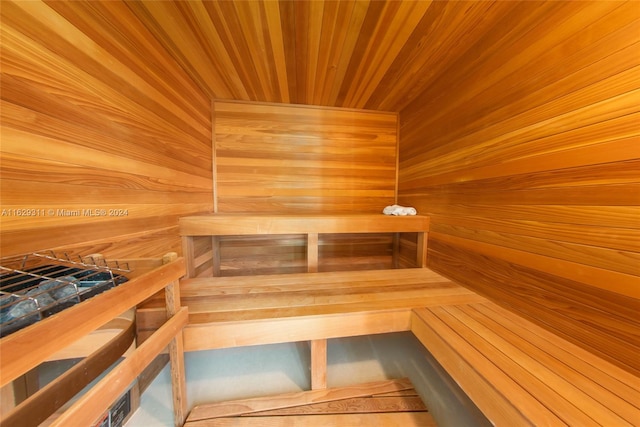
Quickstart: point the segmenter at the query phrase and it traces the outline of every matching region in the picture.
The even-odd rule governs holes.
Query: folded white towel
[[[411,215],[416,215],[417,213],[416,209],[412,207],[406,207],[398,205],[393,205],[383,208],[383,214],[388,215],[402,216]]]
[[[415,215],[417,214],[417,210],[413,207],[405,207],[404,210],[405,214],[408,215]]]

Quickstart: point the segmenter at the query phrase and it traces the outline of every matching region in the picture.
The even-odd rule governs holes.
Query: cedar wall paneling
[[[397,113],[276,104],[216,101],[214,117],[215,127],[215,173],[216,211],[225,213],[246,212],[380,213],[385,206],[394,203],[395,191],[397,139]],[[286,236],[281,239],[226,238],[222,248],[223,274],[270,273],[304,270],[306,252],[302,236]],[[338,270],[348,268],[383,268],[391,265],[391,236],[321,236],[320,246],[321,269]]]
[[[399,203],[417,206],[419,211],[433,215],[429,246],[429,266],[537,322],[634,373],[640,373],[640,209],[640,9],[637,2],[557,2],[543,5],[552,8],[543,20],[535,19],[540,3],[521,3],[522,19],[491,30],[436,79],[437,83],[400,112]],[[473,50],[481,45],[492,49]]]
[[[3,256],[54,247],[89,243],[88,250],[104,252],[108,256],[158,256],[167,251],[181,249],[177,231],[177,217],[213,210],[210,101],[131,12],[125,2],[14,2],[2,1],[1,146],[1,250]]]
[[[394,201],[395,187],[397,138],[397,117],[395,113],[289,105],[215,101],[215,154],[216,170],[215,179],[217,212],[246,212],[377,213]]]

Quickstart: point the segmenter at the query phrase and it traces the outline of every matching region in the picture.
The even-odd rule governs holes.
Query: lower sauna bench
[[[426,268],[392,270],[314,273],[242,277],[196,278],[181,281],[182,304],[189,308],[189,322],[183,333],[188,367],[194,355],[212,350],[231,350],[251,346],[248,350],[287,344],[310,342],[311,389],[315,391],[334,384],[326,379],[331,370],[331,342],[381,337],[405,333],[423,345],[432,358],[399,355],[395,363],[413,365],[433,365],[433,371],[445,372],[461,393],[460,402],[472,402],[470,412],[478,411],[484,420],[465,425],[485,425],[489,423],[500,426],[540,425],[561,426],[634,426],[640,419],[640,379],[623,370]],[[163,319],[162,300],[150,300],[138,309],[139,328],[151,330]],[[454,422],[441,422],[450,415],[435,416],[440,409],[432,408],[428,398],[423,399],[441,425],[461,425]],[[427,390],[409,375],[420,395],[440,399],[436,392]]]
[[[412,308],[485,301],[482,297],[427,268],[404,269],[311,273],[183,279],[180,283],[181,304],[189,309],[189,323],[184,332],[185,351],[193,351],[266,344],[307,341],[395,332],[410,331]],[[137,317],[139,336],[150,332],[164,320],[163,298],[148,301],[138,308]]]
[[[181,303],[190,310],[189,324],[184,330],[189,409],[203,403],[232,400],[257,396],[270,396],[313,388],[309,369],[311,365],[309,340],[327,340],[326,386],[330,388],[408,377],[426,402],[426,395],[450,407],[473,406],[443,372],[433,372],[435,363],[410,331],[412,307],[484,301],[481,297],[426,268],[392,270],[309,273],[236,277],[194,278],[180,280]],[[143,394],[141,409],[135,414],[129,427],[149,426],[160,414],[155,402],[158,390],[169,382],[166,368],[150,387],[149,406]],[[148,334],[163,317],[162,298],[157,298],[138,307],[137,320],[140,335]],[[471,416],[467,410],[454,410],[452,425],[488,425],[482,415],[473,407]],[[447,395],[431,388],[435,382],[443,389],[454,387]],[[440,419],[452,416],[440,413]]]

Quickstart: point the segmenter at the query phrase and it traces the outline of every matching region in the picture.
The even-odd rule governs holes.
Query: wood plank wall
[[[218,212],[245,212],[378,213],[395,199],[396,152],[397,148],[397,114],[373,111],[302,106],[298,105],[215,101],[215,123],[216,203]]]
[[[417,206],[419,211],[433,215],[429,244],[429,267],[466,285],[636,374],[640,374],[640,217],[640,13],[638,2],[528,2],[519,4],[519,17],[486,33],[457,60],[444,67],[435,84],[400,112],[399,203]],[[537,19],[543,11],[546,19]]]
[[[214,104],[216,211],[225,213],[276,212],[341,213],[380,213],[384,207],[394,203],[397,150],[397,113],[281,104],[218,101]],[[305,271],[305,243],[302,236],[284,236],[280,239],[262,238],[225,238],[222,244],[223,274],[263,274]],[[391,236],[321,236],[320,245],[321,270],[338,270],[348,268],[382,268],[391,266]]]
[[[400,110],[399,202],[432,215],[429,266],[477,290],[633,372],[640,373],[638,319],[640,288],[640,164],[638,124],[640,120],[640,9],[637,2],[465,2],[371,3],[365,15],[364,8],[325,3],[327,16],[343,17],[361,31],[358,40],[336,32],[329,56],[340,59],[333,77],[317,72],[329,62],[319,44],[278,45],[286,60],[255,63],[275,65],[276,72],[260,69],[258,86],[239,55],[232,58],[233,67],[211,70],[199,50],[183,49],[202,34],[181,23],[192,14],[166,15],[164,9],[212,8],[213,3],[3,1],[0,10],[2,43],[0,165],[1,181],[0,254],[7,255],[57,246],[87,245],[92,252],[129,256],[153,256],[180,248],[175,225],[179,216],[214,210],[211,96],[246,90],[247,98],[269,101],[331,103],[342,106]],[[394,200],[396,131],[391,132],[393,114],[348,110],[349,130],[340,125],[345,117],[333,110],[258,104],[252,117],[239,117],[230,107],[250,111],[248,104],[218,103],[216,115],[229,128],[217,136],[217,210],[227,212],[250,210],[377,211]],[[239,17],[245,32],[255,38],[254,8],[265,8],[271,40],[314,40],[331,34],[317,31],[320,15],[310,12],[319,4],[270,3],[242,4],[227,18]],[[387,38],[381,20],[398,12],[404,31],[396,44]],[[334,241],[324,249],[330,258],[349,252],[353,260],[377,257]],[[262,273],[276,266],[267,257],[242,268]],[[284,250],[294,269],[301,263],[300,252]],[[187,21],[208,34],[207,20]],[[209,58],[218,58],[219,51],[202,44]],[[374,47],[395,46],[383,57]],[[228,249],[244,255],[252,253],[237,245]],[[277,15],[302,18],[276,23]],[[298,60],[307,56],[318,59],[318,64]],[[329,133],[316,127],[332,122]],[[234,81],[241,68],[244,85]],[[366,86],[368,81],[380,83],[380,89]],[[283,164],[294,173],[281,174]],[[245,126],[246,134],[232,131]]]
[[[131,12],[124,2],[3,2],[1,9],[2,54],[1,95],[1,222],[0,249],[3,256],[48,248],[90,242],[89,249],[115,256],[158,256],[170,250],[180,250],[177,228],[177,217],[213,210],[211,101]]]

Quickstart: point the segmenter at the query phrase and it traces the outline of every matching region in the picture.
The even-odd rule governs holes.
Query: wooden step
[[[436,426],[433,418],[408,379],[382,381],[352,386],[293,393],[195,406],[188,417],[185,427],[225,426],[321,426],[325,427],[362,426]]]

